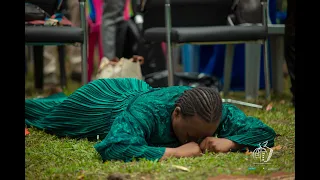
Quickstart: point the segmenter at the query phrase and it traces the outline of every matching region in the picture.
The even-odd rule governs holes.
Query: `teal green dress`
[[[28,127],[34,127],[56,135],[60,137],[81,138],[97,138],[98,135],[103,140],[94,146],[97,151],[101,156],[103,161],[110,160],[117,160],[130,161],[134,158],[144,158],[150,160],[157,160],[161,158],[165,151],[165,147],[176,147],[180,145],[179,141],[174,135],[171,124],[171,114],[175,107],[176,100],[182,95],[184,91],[192,87],[177,86],[162,88],[153,88],[143,81],[129,78],[120,78],[118,79],[101,79],[93,81],[83,86],[75,91],[71,95],[67,96],[62,93],[55,94],[45,98],[29,99],[25,100],[25,122]],[[246,116],[240,109],[230,104],[223,104],[223,112],[219,127],[213,136],[229,139],[240,144],[251,147],[258,147],[260,143],[268,141],[268,147],[272,147],[274,143],[275,134],[274,130],[258,119]]]

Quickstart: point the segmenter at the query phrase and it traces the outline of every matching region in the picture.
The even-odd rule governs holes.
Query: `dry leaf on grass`
[[[246,150],[245,154],[247,155],[251,155],[252,153],[252,151],[251,153],[247,147]]]
[[[26,127],[25,129],[25,135],[31,134],[30,133]]]
[[[173,167],[180,170],[188,172],[189,172],[191,171],[187,168],[182,166],[176,165],[172,165],[172,167]]]
[[[273,105],[273,103],[269,103],[266,108],[266,111],[270,111],[272,109]]]
[[[281,100],[280,103],[281,104],[285,104],[285,100]]]
[[[279,145],[275,146],[270,149],[276,150],[279,150],[283,148]]]

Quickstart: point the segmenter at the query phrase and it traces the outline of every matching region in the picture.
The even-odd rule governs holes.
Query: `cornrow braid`
[[[186,90],[179,98],[176,102],[176,106],[180,107],[182,115],[185,116],[193,116],[197,114],[198,115],[205,121],[210,123],[215,122],[220,120],[222,113],[222,101],[218,91],[216,89],[207,87],[196,87],[189,90]]]

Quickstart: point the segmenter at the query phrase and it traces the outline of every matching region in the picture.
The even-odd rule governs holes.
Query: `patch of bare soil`
[[[207,179],[210,180],[245,180],[294,180],[295,178],[295,173],[277,172],[266,176],[252,175],[245,176],[227,175],[220,175],[215,177],[211,177]]]
[[[116,173],[112,173],[114,174],[109,175],[107,179],[108,180],[126,180],[130,179],[130,175],[126,174]]]

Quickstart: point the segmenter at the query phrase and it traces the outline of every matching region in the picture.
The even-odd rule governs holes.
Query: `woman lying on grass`
[[[130,161],[134,158],[145,158],[151,160],[163,160],[169,157],[189,157],[201,155],[204,151],[219,152],[226,152],[239,150],[245,147],[254,148],[259,147],[259,144],[268,141],[267,147],[273,147],[275,135],[274,130],[256,118],[247,116],[238,108],[230,104],[223,104],[218,92],[212,88],[177,86],[162,88],[153,88],[143,81],[129,78],[121,79],[100,79],[84,85],[69,96],[59,93],[43,98],[25,100],[25,122],[28,127],[32,126],[61,137],[80,138],[86,138],[90,139],[99,137],[104,139],[94,146],[104,161],[109,160],[117,160]]]

